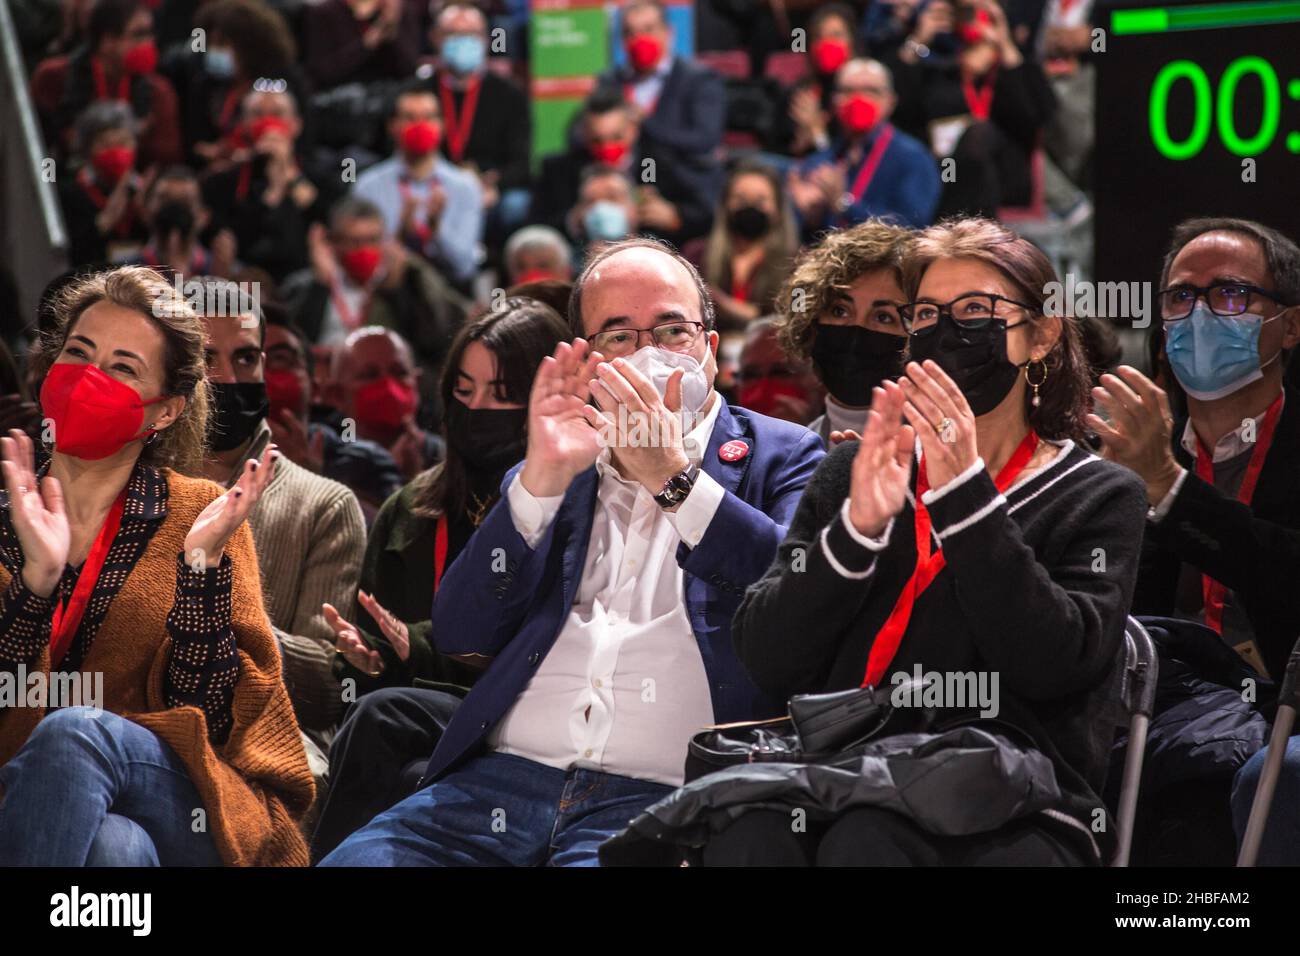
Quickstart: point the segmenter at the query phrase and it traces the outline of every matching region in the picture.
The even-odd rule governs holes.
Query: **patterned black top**
[[[229,555],[223,555],[220,565],[207,571],[194,570],[178,552],[174,601],[166,623],[173,646],[164,679],[164,696],[168,707],[197,706],[205,712],[211,742],[223,743],[232,725],[231,709],[238,672],[238,658],[231,622],[232,569]],[[114,539],[69,650],[59,666],[65,672],[79,671],[111,604],[167,513],[168,487],[165,477],[152,467],[138,462],[128,482],[121,525]],[[0,488],[0,561],[12,576],[9,586],[0,594],[0,670],[14,673],[20,663],[31,667],[51,639],[51,619],[56,602],[65,602],[71,597],[81,570],[68,565],[54,592],[46,599],[28,589],[20,576],[24,557],[10,518],[8,493]]]

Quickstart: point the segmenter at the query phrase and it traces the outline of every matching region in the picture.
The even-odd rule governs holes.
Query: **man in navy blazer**
[[[610,245],[588,262],[570,301],[570,323],[581,336],[542,362],[530,397],[527,458],[505,480],[503,496],[440,582],[433,609],[433,641],[446,654],[492,662],[456,712],[433,755],[420,790],[341,843],[323,865],[597,865],[597,847],[639,811],[681,785],[689,736],[703,725],[778,715],[784,702],[765,698],[749,679],[732,649],[731,620],[744,592],[769,566],[823,450],[817,437],[803,427],[726,405],[713,389],[718,337],[706,288],[695,269],[659,241],[641,238]]]

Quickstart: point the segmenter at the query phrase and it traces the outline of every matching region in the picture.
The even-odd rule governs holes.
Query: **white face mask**
[[[676,369],[686,370],[681,381],[682,402],[680,412],[683,419],[683,428],[687,430],[707,401],[712,388],[700,362],[692,354],[671,351],[654,346],[645,346],[625,359],[631,366],[651,381],[661,398],[665,396],[669,379]]]

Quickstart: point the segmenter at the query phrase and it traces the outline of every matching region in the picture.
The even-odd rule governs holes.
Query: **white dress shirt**
[[[621,478],[605,449],[596,461],[599,485],[586,559],[572,608],[554,644],[519,697],[488,737],[491,748],[561,769],[586,768],[676,786],[681,785],[689,737],[714,719],[709,685],[698,643],[685,610],[683,572],[675,556],[680,543],[696,547],[726,494],[722,486],[701,470],[691,491],[675,513],[665,512],[642,485]],[[537,498],[527,492],[517,474],[506,492],[513,524],[530,547],[535,547],[559,509],[563,496]],[[723,400],[714,393],[710,410],[683,441],[689,457],[698,464],[712,431]]]

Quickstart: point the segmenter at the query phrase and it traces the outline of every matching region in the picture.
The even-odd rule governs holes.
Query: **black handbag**
[[[789,699],[787,717],[710,726],[695,734],[689,742],[685,770],[686,783],[722,768],[744,763],[769,762],[803,763],[826,760],[875,738],[887,723],[893,711],[891,696],[897,691],[910,694],[908,687],[915,680],[910,678],[901,689],[894,686],[858,688],[830,693],[797,695]]]

